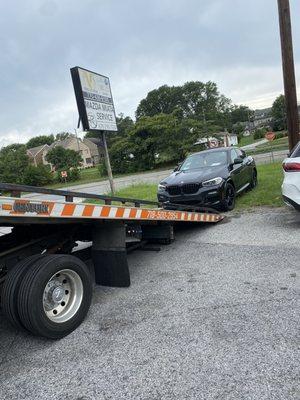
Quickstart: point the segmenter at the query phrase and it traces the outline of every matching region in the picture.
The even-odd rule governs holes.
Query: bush
[[[276,135],[276,139],[285,137],[286,135],[286,133],[284,132],[277,132]]]
[[[108,175],[105,163],[103,160],[98,166],[98,169],[101,177],[105,177],[108,176]]]
[[[23,180],[24,184],[34,186],[43,186],[52,182],[53,181],[53,177],[50,171],[49,167],[48,167],[44,165],[32,166],[34,165],[30,165],[25,168]]]
[[[265,137],[266,129],[264,128],[258,128],[260,129],[256,129],[256,131],[254,133],[254,140],[260,139]]]

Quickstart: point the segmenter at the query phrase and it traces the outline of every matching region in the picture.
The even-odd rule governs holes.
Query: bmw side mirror
[[[234,164],[242,164],[243,162],[243,158],[237,158],[234,160]]]
[[[174,169],[173,172],[175,172],[179,170],[182,164],[183,163],[179,163]]]

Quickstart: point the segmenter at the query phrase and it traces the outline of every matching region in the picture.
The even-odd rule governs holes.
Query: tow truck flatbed
[[[203,207],[160,203],[143,200],[33,187],[0,183],[0,190],[4,193],[0,198],[0,227],[12,227],[10,232],[0,236],[0,294],[1,304],[4,314],[15,327],[27,330],[33,334],[53,339],[58,339],[70,333],[84,320],[90,306],[94,275],[96,284],[107,286],[126,287],[131,285],[126,252],[126,230],[138,232],[141,243],[147,241],[169,244],[174,238],[173,225],[183,223],[216,223],[225,218],[215,210]],[[79,242],[91,243],[90,250],[76,251]],[[49,200],[39,200],[36,194],[49,195]],[[51,200],[52,195],[64,197],[64,201]],[[93,268],[87,268],[91,263]],[[84,199],[88,202],[80,202]]]

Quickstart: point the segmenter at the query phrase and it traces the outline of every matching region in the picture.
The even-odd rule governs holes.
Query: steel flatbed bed
[[[60,338],[71,332],[82,322],[88,311],[92,294],[92,274],[97,284],[108,286],[125,287],[130,286],[130,279],[126,253],[126,230],[134,233],[142,244],[146,241],[162,243],[169,243],[174,239],[173,225],[183,223],[216,223],[225,218],[215,210],[202,207],[160,203],[137,199],[132,199],[91,194],[0,183],[0,191],[4,194],[0,198],[0,227],[12,227],[11,232],[0,237],[0,291],[1,305],[6,316],[15,327],[28,330],[34,334],[54,339]],[[76,251],[79,242],[91,242],[90,251]],[[49,195],[49,199],[38,200],[37,194]],[[54,196],[64,197],[64,201],[50,200]],[[92,260],[93,272],[86,266]],[[81,199],[88,201],[82,204]]]

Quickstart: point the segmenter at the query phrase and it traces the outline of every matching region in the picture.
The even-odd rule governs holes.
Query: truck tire
[[[36,335],[52,339],[59,339],[69,334],[79,326],[87,315],[90,305],[92,297],[92,283],[90,274],[86,265],[79,259],[70,255],[47,255],[34,263],[27,271],[21,283],[18,298],[18,311],[21,322],[27,330]]]
[[[37,260],[43,256],[41,254],[37,254],[26,258],[17,263],[13,268],[9,270],[6,276],[3,286],[1,296],[1,303],[4,315],[15,328],[20,329],[24,329],[19,316],[18,309],[18,304],[17,300],[18,298],[19,288],[23,278],[26,273],[28,268]]]

